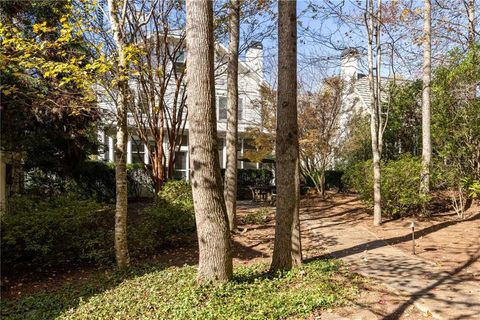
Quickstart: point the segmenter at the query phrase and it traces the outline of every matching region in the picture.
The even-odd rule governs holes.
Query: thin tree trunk
[[[232,262],[230,242],[230,234],[221,180],[217,141],[215,98],[214,71],[213,9],[211,1],[207,0],[186,1],[187,17],[187,50],[188,54],[187,65],[187,104],[189,108],[190,140],[190,156],[192,189],[196,220],[199,248],[199,262],[198,279],[201,283],[205,281],[222,282],[230,280],[232,276]]]
[[[151,153],[150,156],[150,161],[152,168],[153,177],[154,183],[154,188],[155,194],[158,194],[161,190],[165,181],[165,169],[163,163],[163,146],[160,150],[157,143],[157,147],[155,148],[155,152]]]
[[[297,49],[296,44],[297,36],[296,1],[279,1],[278,8],[279,15],[278,28],[279,39],[278,50],[278,91],[276,141],[276,163],[277,199],[276,222],[274,248],[271,267],[271,271],[288,270],[293,266],[301,264],[302,259],[299,216],[299,152],[297,110]]]
[[[475,44],[475,0],[468,0],[467,10],[468,24],[468,46],[470,50]]]
[[[430,170],[431,160],[431,154],[432,150],[431,145],[430,122],[430,97],[431,65],[431,0],[424,0],[424,35],[423,43],[424,47],[423,62],[423,80],[422,103],[422,166],[420,190],[421,194],[425,195],[429,193]]]
[[[321,193],[321,197],[324,198],[325,198],[325,187],[326,189],[325,182],[325,168],[322,168],[321,173],[320,179]]]
[[[127,239],[127,218],[128,198],[126,165],[127,143],[128,138],[127,134],[127,112],[129,100],[128,78],[127,61],[125,55],[125,46],[121,24],[119,20],[119,11],[117,6],[118,2],[114,0],[108,0],[110,15],[110,19],[112,34],[117,47],[118,55],[118,82],[117,121],[116,128],[117,132],[116,153],[116,201],[115,224],[115,249],[117,265],[121,268],[127,268],[130,264],[130,260]]]
[[[236,203],[237,191],[237,152],[238,130],[238,69],[239,45],[240,5],[238,0],[230,0],[229,35],[229,48],[228,59],[227,82],[227,110],[226,149],[227,153],[226,158],[225,185],[224,191],[229,224],[230,231],[235,230]]]
[[[378,42],[380,37],[378,28],[374,28],[375,24],[374,7],[373,0],[368,0],[366,13],[367,17],[368,45],[368,62],[369,76],[368,74],[371,103],[370,111],[371,115],[370,127],[371,129],[371,138],[373,162],[373,180],[374,202],[374,225],[377,226],[381,224],[381,171],[380,162],[381,160],[380,141],[379,137],[381,133],[379,107],[378,103],[380,99],[376,96],[380,94],[380,81],[379,77],[380,73],[378,64],[379,60],[377,57],[376,74],[374,78],[373,47],[374,30],[377,29],[377,42]],[[377,56],[379,53],[379,44],[377,43]]]

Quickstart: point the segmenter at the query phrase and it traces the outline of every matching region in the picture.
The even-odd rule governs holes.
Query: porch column
[[[144,146],[144,162],[145,164],[149,164],[149,153],[146,143]]]
[[[113,138],[109,136],[108,139],[108,149],[109,147],[108,156],[108,161],[110,162],[114,162],[114,140]]]
[[[130,138],[129,137],[127,144],[127,164],[131,164],[132,162],[132,143]]]
[[[244,140],[242,137],[241,142],[241,156],[243,159],[244,155]],[[244,167],[244,161],[241,161],[240,164],[240,168],[243,169]]]
[[[105,131],[101,130],[99,130],[98,133],[98,138],[100,143],[99,150],[99,159],[101,160],[105,160],[105,148],[106,144],[105,137]]]
[[[190,170],[189,153],[190,149],[188,148],[186,152],[186,180],[188,181],[190,178]]]
[[[222,151],[223,155],[222,157],[223,159],[222,168],[226,169],[227,157],[227,155],[226,140],[225,138],[223,145]]]

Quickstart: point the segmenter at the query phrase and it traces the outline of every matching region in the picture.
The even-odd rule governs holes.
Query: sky
[[[298,76],[303,88],[310,91],[314,90],[319,88],[323,79],[340,73],[340,59],[341,51],[346,48],[351,46],[356,47],[364,45],[363,43],[362,30],[358,29],[354,32],[349,28],[344,25],[340,24],[338,18],[334,15],[327,15],[319,11],[315,12],[313,7],[308,5],[310,1],[297,1],[298,25],[298,40],[297,44],[298,56]],[[275,34],[275,37],[264,39],[263,43],[264,47],[265,73],[267,80],[270,84],[275,85],[277,57],[277,39]],[[356,8],[348,3],[342,9],[351,13]],[[325,9],[325,1],[312,1],[316,5],[321,6]],[[332,6],[335,7],[336,3],[332,2]]]
[[[360,72],[367,73],[366,62],[366,54],[367,42],[362,10],[365,0],[298,0],[297,4],[298,24],[298,40],[297,44],[298,56],[298,77],[303,90],[308,90],[312,91],[319,88],[323,78],[340,74],[340,55],[342,50],[349,47],[356,47],[364,54],[360,57],[361,67]],[[423,49],[419,40],[422,33],[422,18],[423,0],[411,0],[413,10],[418,10],[416,17],[410,26],[408,20],[401,22],[397,13],[389,27],[389,34],[382,30],[382,76],[391,76],[394,70],[396,75],[409,79],[419,78],[421,74]],[[444,5],[444,9],[433,8],[433,67],[445,63],[445,54],[459,44],[449,40],[455,38],[458,34],[448,33],[447,24],[460,26],[460,32],[466,35],[466,11],[461,0],[438,0]],[[271,85],[275,86],[277,58],[277,37],[263,39],[266,79]],[[389,3],[396,3],[402,12],[401,0],[383,0],[384,9]],[[412,31],[406,34],[394,26],[402,23]],[[480,1],[477,1],[477,30],[479,30]],[[450,20],[451,15],[456,16],[455,20]]]

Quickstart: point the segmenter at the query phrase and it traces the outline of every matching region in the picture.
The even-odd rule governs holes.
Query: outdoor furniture
[[[252,194],[252,200],[253,202],[264,201],[271,201],[275,190],[275,186],[267,185],[260,185],[256,186],[250,186],[249,189],[251,190]]]

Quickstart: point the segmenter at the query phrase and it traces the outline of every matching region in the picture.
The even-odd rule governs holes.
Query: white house
[[[261,86],[266,85],[263,70],[263,47],[260,42],[251,43],[244,59],[239,60],[239,127],[239,159],[248,147],[248,140],[241,136],[247,129],[260,123],[260,114],[254,106],[261,98]],[[221,167],[226,168],[226,146],[225,142],[227,109],[227,79],[225,57],[227,50],[223,45],[217,45],[215,62],[218,69],[215,84],[219,154]],[[189,125],[187,117],[185,125],[184,136],[179,150],[175,155],[175,175],[179,178],[189,179],[189,154],[188,149]],[[127,147],[127,163],[149,163],[149,158],[146,147],[134,136],[129,136]],[[100,153],[100,158],[105,161],[114,162],[114,153],[115,135],[112,125],[111,128],[99,133],[100,139],[104,146]],[[239,160],[239,168],[257,168],[259,165]],[[108,100],[101,102],[103,110],[114,109],[113,102]],[[185,63],[184,57],[189,53],[182,53],[179,63]],[[134,126],[134,120],[129,118],[129,126]],[[110,123],[114,123],[113,119]]]
[[[372,103],[371,99],[368,76],[360,71],[364,68],[361,67],[361,54],[356,48],[348,48],[343,50],[341,56],[341,72],[340,74],[344,84],[344,93],[342,99],[342,107],[340,123],[342,127],[346,127],[353,114],[361,114],[366,115],[370,114],[371,104]],[[380,82],[381,101],[387,101],[389,94],[389,87],[392,83],[401,84],[408,82],[408,81],[401,77],[398,76],[394,77],[381,77]]]

